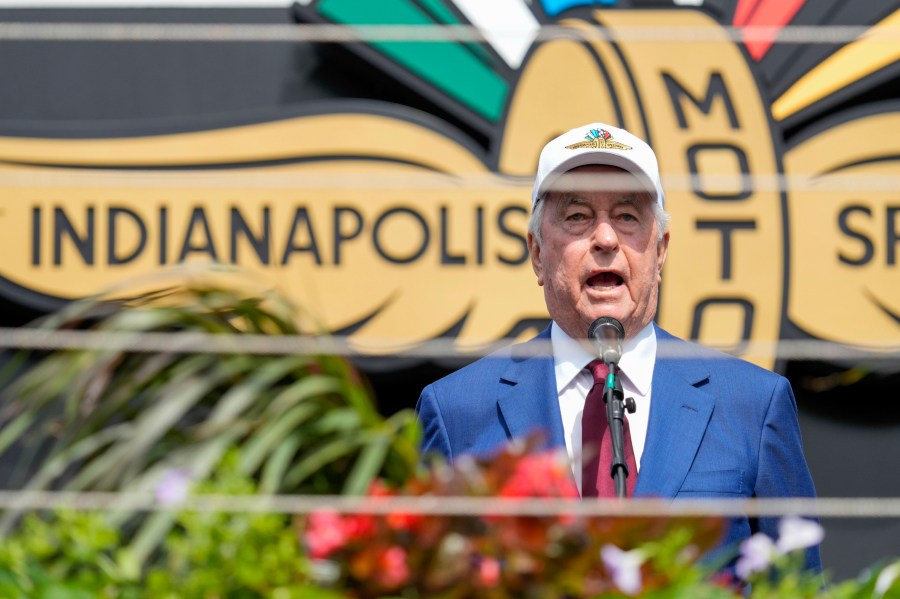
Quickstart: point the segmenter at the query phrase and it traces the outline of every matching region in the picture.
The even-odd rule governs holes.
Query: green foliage
[[[885,560],[864,571],[858,578],[823,587],[823,578],[802,570],[803,556],[799,551],[785,555],[777,556],[767,570],[751,577],[752,591],[752,599],[783,599],[787,598],[808,599],[900,599],[900,560]]]
[[[120,547],[120,538],[117,530],[110,526],[107,517],[99,513],[62,511],[47,520],[33,513],[26,516],[15,534],[4,539],[0,546],[0,596],[12,599],[39,598],[78,599],[92,597],[113,597],[127,599],[140,597],[140,586],[117,563],[115,556]]]
[[[421,516],[394,513],[383,517],[353,516],[356,531],[366,537],[349,539],[326,561],[309,559],[303,538],[308,532],[301,519],[270,512],[177,511],[174,523],[149,566],[138,570],[108,512],[66,511],[26,516],[14,533],[0,541],[0,597],[11,599],[336,599],[420,597],[487,599],[538,598],[622,598],[630,595],[618,588],[607,563],[597,579],[598,546],[615,543],[640,553],[642,587],[634,595],[648,599],[725,599],[745,596],[729,580],[714,576],[698,563],[697,529],[709,533],[709,521],[690,520],[689,526],[663,519],[600,519],[579,524],[564,517],[490,517],[489,528],[474,518]],[[900,562],[879,564],[856,579],[822,589],[818,577],[800,572],[799,552],[778,557],[771,568],[754,577],[749,599],[898,599],[900,595]],[[195,486],[194,493],[211,496],[255,496],[257,483],[239,472],[240,455],[230,451],[211,479]],[[499,558],[498,570],[492,579],[473,557],[473,551]],[[384,587],[385,575],[398,566],[408,571],[392,590]],[[379,558],[386,548],[400,549],[407,566]],[[577,545],[567,544],[563,539],[573,534],[582,537]],[[529,535],[520,545],[507,531]],[[436,587],[420,586],[436,576],[442,577]],[[593,576],[595,589],[589,591],[584,583]],[[655,539],[637,544],[639,537]],[[370,522],[358,527],[360,517]]]
[[[725,599],[745,596],[733,579],[712,574],[697,559],[713,543],[722,523],[714,518],[583,518],[564,513],[552,516],[441,516],[394,512],[386,515],[317,513],[306,519],[270,512],[179,509],[173,505],[173,523],[149,564],[139,568],[108,511],[67,511],[27,515],[15,532],[0,542],[0,597],[14,599],[195,599],[344,599],[418,597],[486,599],[541,598],[619,598],[631,595],[652,599]],[[556,497],[570,497],[558,460],[524,455],[512,460],[509,453],[476,468],[470,464],[452,472],[444,470],[412,478],[403,489],[392,490],[377,483],[370,493],[380,498],[403,495],[435,497],[449,491],[520,499],[544,495],[533,483],[543,479]],[[818,576],[801,571],[801,552],[775,556],[770,568],[754,572],[749,599],[898,599],[900,595],[900,562],[880,564],[857,579],[822,589]],[[258,497],[258,484],[240,471],[241,455],[234,449],[225,456],[210,479],[194,485],[192,492],[200,496]],[[612,561],[603,553],[612,545],[628,549],[641,586],[629,592],[615,570],[628,570],[627,561]]]
[[[127,491],[151,496],[165,473],[177,468],[196,481],[207,480],[229,450],[240,449],[237,471],[259,483],[259,493],[363,493],[375,477],[404,481],[418,465],[418,429],[413,412],[406,410],[386,419],[375,408],[369,388],[346,359],[327,355],[293,354],[262,355],[245,351],[241,335],[264,335],[273,340],[285,335],[300,335],[296,310],[274,293],[210,284],[148,293],[127,301],[90,300],[76,303],[40,322],[38,330],[60,332],[89,329],[99,334],[110,333],[96,349],[80,349],[33,356],[24,373],[4,389],[0,423],[0,460],[16,467],[4,475],[7,488],[83,491]],[[135,559],[142,564],[159,544],[172,522],[170,514],[158,513],[144,520],[130,542]],[[179,333],[160,351],[133,350],[133,345],[160,333]],[[205,341],[224,339],[215,350],[194,351],[184,344],[196,342],[199,333]],[[0,520],[0,533],[10,530],[18,514],[9,511]],[[120,514],[114,524],[123,527],[129,514]]]
[[[309,565],[290,516],[276,513],[231,513],[219,511],[181,511],[176,518],[176,525],[168,535],[160,562],[149,570],[146,579],[146,596],[158,598],[205,597],[309,597],[314,589],[309,583]],[[202,494],[252,495],[257,491],[255,483],[238,472],[239,460],[235,454],[228,457],[215,478],[196,487],[195,492]]]
[[[29,513],[18,529],[0,545],[0,597],[73,599],[104,597],[123,599],[166,599],[228,597],[247,599],[272,597],[332,599],[338,595],[317,588],[309,583],[309,565],[290,517],[275,513],[204,511],[180,511],[156,555],[155,563],[142,571],[133,567],[133,557],[120,543],[120,536],[110,515],[100,512],[76,512],[62,511],[45,518]],[[196,486],[195,492],[213,495],[245,495],[257,493],[256,483],[239,472],[237,454],[230,453],[212,479]]]
[[[721,518],[584,517],[563,508],[558,513],[535,516],[494,514],[487,515],[394,513],[384,516],[369,514],[340,514],[327,510],[310,513],[303,537],[312,558],[329,562],[333,567],[328,580],[321,581],[338,590],[349,589],[360,599],[373,599],[393,595],[408,597],[483,597],[494,599],[615,596],[628,587],[617,578],[621,571],[640,579],[639,587],[647,596],[688,597],[697,592],[710,599],[735,596],[731,589],[708,582],[707,572],[697,564],[701,554],[715,546],[725,525]],[[377,483],[370,492],[374,499],[389,497],[495,497],[516,501],[549,497],[580,501],[565,452],[548,453],[531,451],[540,444],[535,437],[484,460],[461,459],[410,479],[401,489],[391,489]],[[619,561],[602,556],[610,550]],[[618,567],[631,559],[632,568]]]

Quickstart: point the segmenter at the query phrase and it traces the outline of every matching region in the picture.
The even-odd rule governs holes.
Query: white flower
[[[468,540],[463,534],[451,533],[444,537],[440,547],[441,552],[451,556],[457,557],[463,555],[468,549],[470,544]]]
[[[309,567],[309,575],[314,581],[325,584],[331,584],[337,582],[340,577],[340,568],[338,564],[332,561],[317,559],[313,559],[308,561]]]
[[[881,571],[876,581],[873,591],[873,597],[883,597],[887,591],[891,588],[894,583],[900,576],[900,562],[895,562]]]
[[[789,516],[782,519],[779,524],[779,537],[776,546],[780,553],[785,554],[795,550],[804,549],[818,545],[824,539],[824,529],[816,522],[794,516]]]
[[[183,502],[187,497],[191,480],[190,476],[185,470],[177,469],[170,469],[163,473],[155,489],[155,495],[157,502],[165,506],[172,506]]]
[[[736,561],[735,568],[736,574],[743,579],[747,579],[752,573],[765,570],[770,564],[776,554],[774,542],[766,535],[762,533],[756,533],[749,538],[743,541],[740,546],[741,557]]]
[[[640,568],[645,558],[640,550],[624,551],[614,545],[606,544],[601,548],[601,557],[605,566],[617,588],[628,595],[634,595],[641,591],[642,585]]]

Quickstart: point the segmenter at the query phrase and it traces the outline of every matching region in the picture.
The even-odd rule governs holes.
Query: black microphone
[[[622,351],[622,343],[625,334],[623,325],[615,318],[605,316],[597,319],[591,324],[588,330],[587,336],[594,346],[597,353],[607,366],[616,365],[621,357]]]

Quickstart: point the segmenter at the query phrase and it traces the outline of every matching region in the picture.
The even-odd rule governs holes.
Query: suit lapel
[[[498,408],[506,425],[510,438],[524,438],[537,429],[543,430],[549,437],[547,441],[550,447],[565,446],[563,427],[558,404],[552,355],[549,350],[550,336],[548,328],[534,339],[520,346],[514,347],[511,361],[499,379],[500,391],[498,397]]]
[[[654,369],[651,406],[646,445],[642,457],[635,495],[674,497],[680,488],[691,466],[704,434],[715,405],[715,399],[697,386],[709,379],[709,371],[695,360],[678,357],[657,359]],[[681,344],[685,343],[657,328],[660,344]]]

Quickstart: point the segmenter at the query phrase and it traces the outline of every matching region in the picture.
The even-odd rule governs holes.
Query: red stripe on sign
[[[762,0],[739,0],[735,12],[733,20],[733,25],[739,27],[744,26],[751,17],[755,9]]]
[[[771,47],[774,42],[779,30],[789,23],[801,7],[805,4],[806,0],[740,0],[735,12],[734,25],[741,27],[769,27],[773,28],[772,34],[763,39],[757,37],[751,40],[747,40],[745,44],[752,58],[757,61],[761,60]]]

